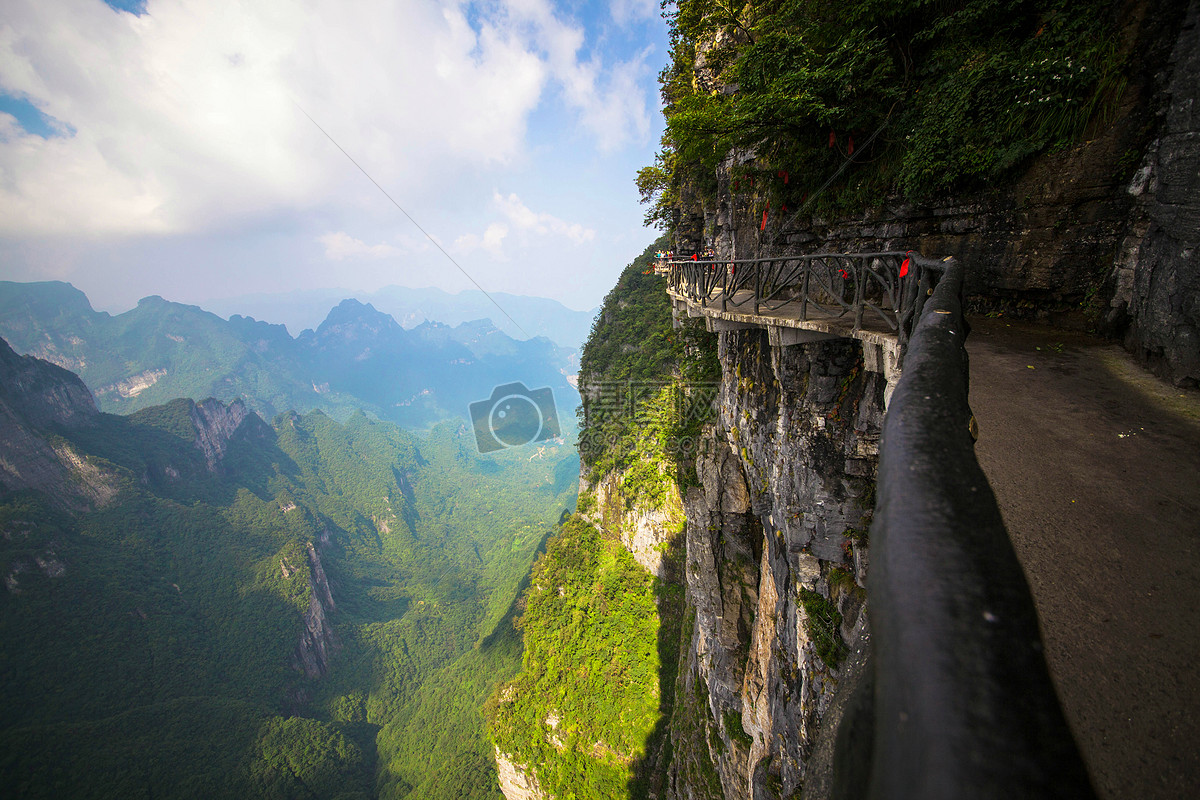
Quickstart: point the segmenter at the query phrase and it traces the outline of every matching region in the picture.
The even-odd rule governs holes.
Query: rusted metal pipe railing
[[[974,453],[968,398],[967,326],[961,310],[962,268],[951,260],[926,303],[924,276],[917,283],[914,324],[901,377],[886,414],[882,438],[868,582],[872,659],[870,686],[854,717],[842,719],[842,730],[870,731],[868,736],[839,736],[841,771],[834,774],[834,797],[869,797],[875,800],[933,800],[1095,797],[1086,771],[1059,704],[1046,666],[1033,598],[1002,521],[996,500]]]
[[[797,320],[846,320],[854,333],[862,329],[866,318],[897,335],[902,351],[926,295],[944,269],[943,263],[914,254],[896,251],[858,254],[833,253],[734,260],[674,260],[665,262],[669,292],[696,305],[725,312],[742,310],[755,315],[793,311]]]

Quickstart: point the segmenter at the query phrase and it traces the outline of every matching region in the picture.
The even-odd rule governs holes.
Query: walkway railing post
[[[762,293],[762,275],[761,264],[757,263],[751,265],[755,272],[754,307],[754,312],[757,316],[760,312],[760,304]]]
[[[861,330],[862,323],[864,292],[864,284],[866,268],[864,262],[859,261],[857,265],[851,264],[851,272],[855,277],[855,293],[854,297],[855,317],[854,330],[857,331]]]
[[[728,285],[729,279],[728,268],[724,265],[722,265],[722,291],[721,310],[724,312],[728,310],[728,305],[729,289]],[[715,262],[713,268],[716,268]]]
[[[813,261],[803,261],[803,272],[801,296],[801,305],[800,320],[807,320],[807,307],[809,292],[810,274]]]

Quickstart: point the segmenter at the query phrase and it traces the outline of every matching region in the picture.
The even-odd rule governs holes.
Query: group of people
[[[689,258],[683,260],[691,260],[695,261],[702,260],[708,261],[716,259],[716,254],[714,249],[710,246],[699,253],[693,254]],[[659,261],[671,261],[678,260],[675,254],[671,251],[660,251],[655,252],[655,258]]]

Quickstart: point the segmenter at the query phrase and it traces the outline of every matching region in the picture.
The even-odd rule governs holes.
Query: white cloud
[[[493,194],[493,205],[505,221],[490,223],[482,235],[468,234],[459,237],[454,241],[453,248],[456,253],[465,254],[481,250],[488,253],[497,261],[510,260],[503,244],[513,235],[519,247],[528,247],[534,238],[566,238],[577,246],[591,241],[595,238],[595,231],[580,224],[565,221],[546,212],[534,212],[514,192],[504,196],[496,190]]]
[[[326,257],[331,260],[362,259],[378,259],[399,255],[401,251],[396,247],[386,244],[368,245],[362,241],[354,238],[343,232],[329,232],[317,239],[324,247]]]
[[[595,231],[578,223],[569,223],[545,212],[537,213],[528,208],[514,192],[504,197],[498,191],[493,194],[493,202],[504,216],[519,230],[525,233],[566,237],[578,245],[594,239]]]
[[[632,61],[618,64],[604,64],[594,56],[584,61],[579,58],[584,42],[583,31],[560,20],[547,0],[510,0],[508,6],[513,17],[532,27],[544,50],[551,76],[561,87],[565,102],[579,113],[583,125],[595,137],[602,151],[612,151],[629,142],[645,138],[650,126],[645,93],[636,87],[636,78],[648,71],[644,62],[649,51],[644,51]],[[608,76],[607,85],[603,85],[602,76]]]
[[[169,234],[202,231],[291,210],[378,202],[373,190],[295,107],[296,101],[384,185],[429,194],[455,172],[509,163],[525,155],[527,123],[553,83],[580,126],[609,151],[647,134],[646,92],[637,88],[643,60],[605,65],[595,53],[583,61],[584,30],[561,19],[544,0],[521,0],[473,8],[453,0],[310,0],[302,4],[285,0],[148,0],[144,17],[115,12],[97,0],[7,0],[0,28],[0,90],[28,100],[75,133],[46,139],[25,133],[8,118],[0,120],[0,236]],[[477,245],[498,252],[507,232],[488,229]]]
[[[613,20],[622,26],[640,19],[649,19],[655,16],[659,10],[659,3],[655,0],[610,0],[609,7]]]
[[[507,262],[508,258],[503,249],[503,243],[509,232],[508,227],[502,223],[491,223],[487,227],[483,235],[466,234],[454,239],[453,250],[464,255],[477,250],[482,250],[490,254],[495,260]]]

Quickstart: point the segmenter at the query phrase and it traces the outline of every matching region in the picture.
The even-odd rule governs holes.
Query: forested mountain
[[[452,327],[429,321],[409,331],[370,305],[347,299],[332,309],[321,325],[294,338],[282,327],[235,315],[227,321],[200,308],[148,296],[130,311],[115,316],[93,310],[85,294],[62,282],[22,283],[0,282],[0,332],[18,352],[37,356],[78,373],[92,391],[102,411],[126,413],[180,397],[239,400],[268,417],[284,411],[320,409],[342,419],[358,408],[418,430],[450,417],[466,417],[469,402],[486,399],[495,385],[519,380],[531,389],[550,386],[567,418],[578,400],[567,376],[574,374],[573,355],[546,339],[514,340],[483,319]]]
[[[242,404],[180,399],[123,417],[98,412],[78,377],[44,361],[17,355],[0,341],[0,572],[6,585],[0,593],[0,692],[6,712],[0,726],[0,790],[8,797],[497,797],[496,781],[478,707],[496,683],[516,673],[521,651],[508,616],[536,552],[575,495],[578,460],[566,446],[551,442],[479,456],[470,427],[454,420],[437,425],[425,439],[357,412],[341,424],[321,412],[280,414],[269,425]]]

